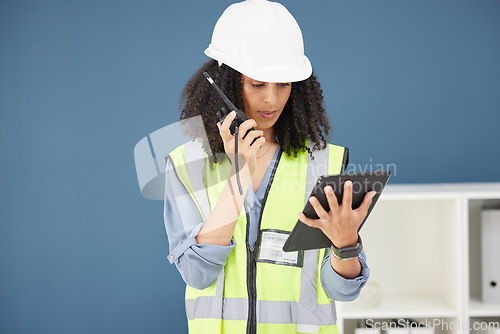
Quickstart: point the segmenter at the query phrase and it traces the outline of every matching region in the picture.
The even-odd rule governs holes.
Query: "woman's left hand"
[[[352,210],[352,181],[349,180],[344,183],[344,190],[342,202],[340,206],[331,186],[327,186],[324,188],[327,200],[330,208],[329,212],[326,211],[315,197],[311,196],[309,200],[319,218],[320,219],[313,219],[307,218],[302,212],[298,212],[299,220],[311,227],[320,228],[323,232],[332,242],[336,248],[341,248],[349,246],[354,246],[358,240],[358,229],[366,216],[372,200],[376,193],[375,191],[371,191],[366,194],[362,203],[357,209]]]

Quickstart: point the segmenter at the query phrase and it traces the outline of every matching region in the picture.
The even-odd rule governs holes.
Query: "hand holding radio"
[[[252,119],[243,122],[238,128],[241,133],[248,133],[244,138],[238,138],[238,149],[237,153],[239,161],[248,164],[251,176],[253,176],[256,170],[256,156],[259,149],[266,141],[261,130],[250,130],[256,126],[256,122]],[[222,123],[218,123],[219,132],[224,144],[224,148],[229,157],[232,157],[236,151],[236,146],[235,139],[231,133],[231,126],[236,122],[235,119],[237,116],[236,112],[231,112],[225,116],[225,118]]]
[[[263,135],[262,131],[257,131],[252,127],[257,125],[255,121],[250,122],[245,114],[241,111],[227,98],[207,72],[202,73],[218,93],[225,103],[232,111],[229,114],[224,106],[217,114],[219,120],[218,127],[223,140],[226,153],[234,153],[238,157],[233,161],[236,173],[238,186],[241,195],[243,192],[239,176],[239,140],[238,136],[239,132],[244,133],[242,142],[244,153],[242,154],[246,159],[246,161],[249,165],[250,172],[252,177],[256,170],[256,152],[265,142],[265,138],[261,137]],[[234,134],[234,146],[228,143]],[[238,130],[241,125],[241,131]]]
[[[232,135],[234,135],[236,127],[240,125],[248,119],[246,115],[235,106],[226,96],[220,89],[214,81],[207,72],[203,72],[203,74],[211,85],[218,93],[230,110],[236,112],[235,117],[233,121],[230,126],[230,130]],[[217,115],[221,125],[229,113],[227,111],[225,107],[221,107],[221,111],[217,111]],[[245,137],[247,132],[242,132],[245,133],[243,137]],[[252,126],[252,128],[248,130],[255,130]]]

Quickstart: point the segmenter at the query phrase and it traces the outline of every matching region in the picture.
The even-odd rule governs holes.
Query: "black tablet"
[[[366,217],[358,229],[359,232],[381,194],[391,174],[389,170],[362,173],[333,175],[327,175],[319,177],[317,182],[312,191],[310,196],[315,196],[319,201],[325,210],[329,212],[329,206],[323,189],[328,185],[332,187],[340,205],[342,201],[344,184],[347,180],[351,180],[353,184],[353,191],[352,208],[355,209],[360,206],[365,196],[365,194],[373,190],[377,192],[372,201]],[[326,248],[330,247],[331,243],[330,239],[318,228],[310,227],[298,220],[294,228],[283,246],[283,251],[293,251]],[[319,218],[308,200],[303,212],[307,218],[317,219]]]

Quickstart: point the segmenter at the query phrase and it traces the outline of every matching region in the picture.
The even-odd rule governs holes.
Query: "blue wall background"
[[[0,2],[0,201],[0,333],[186,333],[183,299],[184,284],[177,270],[167,262],[168,245],[162,221],[162,203],[141,198],[135,173],[133,147],[148,133],[178,120],[177,100],[185,80],[207,59],[202,52],[209,42],[215,21],[231,1],[114,1],[4,0]],[[391,183],[480,182],[499,181],[500,105],[500,4],[497,0],[400,0],[306,1],[283,1],[302,27],[307,53],[324,88],[325,102],[335,130],[332,142],[350,147],[352,164],[395,164],[397,169]]]

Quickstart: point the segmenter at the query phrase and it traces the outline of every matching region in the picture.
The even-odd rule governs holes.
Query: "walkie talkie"
[[[228,114],[233,110],[236,112],[236,116],[232,123],[230,127],[231,134],[235,135],[235,127],[241,125],[244,121],[248,120],[247,116],[234,105],[226,96],[220,89],[211,77],[207,72],[203,72],[203,74],[212,86],[213,86],[225,103],[230,110],[228,112],[225,107],[221,107],[221,111],[217,111],[217,115],[221,124],[222,124]],[[250,131],[255,130],[253,127],[246,132]],[[247,135],[245,134],[243,138]]]
[[[238,128],[244,121],[248,120],[247,116],[234,105],[226,96],[220,89],[211,77],[207,72],[203,72],[203,74],[209,82],[216,90],[219,94],[230,110],[236,112],[236,117],[232,122],[230,126],[230,131],[235,137],[235,165],[237,181],[240,194],[241,196],[243,193],[242,188],[239,176],[238,157]],[[217,115],[221,125],[229,113],[224,106],[223,108],[222,106],[221,111],[217,111]],[[256,130],[251,127],[243,137],[244,138],[249,131]]]

